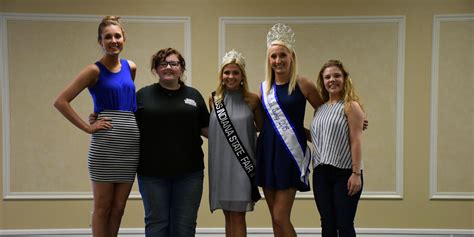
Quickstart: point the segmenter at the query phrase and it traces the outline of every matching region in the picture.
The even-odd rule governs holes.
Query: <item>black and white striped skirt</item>
[[[103,182],[125,183],[134,181],[139,159],[139,145],[140,139],[138,127],[135,118],[134,113],[129,111],[124,111],[108,110],[99,113],[98,118],[107,117],[112,118],[111,123],[113,128],[105,130],[100,130],[92,135],[91,143],[89,148],[88,163],[89,174],[92,181]]]

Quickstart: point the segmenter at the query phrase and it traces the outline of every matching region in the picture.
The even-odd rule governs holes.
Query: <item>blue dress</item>
[[[120,59],[121,67],[120,72],[110,72],[101,62],[95,62],[100,71],[96,84],[88,88],[94,103],[94,112],[98,113],[98,119],[105,117],[110,117],[113,127],[105,130],[99,130],[91,135],[91,142],[89,147],[88,162],[89,175],[91,179],[96,182],[123,183],[133,183],[139,161],[140,148],[140,134],[134,113],[136,110],[136,98],[135,87],[130,67],[126,59]]]
[[[270,189],[279,189],[296,188],[300,191],[310,191],[309,185],[300,180],[300,172],[298,167],[289,152],[285,147],[283,140],[279,137],[273,126],[267,113],[265,112],[263,127],[259,135],[257,142],[257,168],[256,181],[258,186]],[[303,149],[306,149],[306,143],[307,141],[304,130],[304,120],[306,103],[306,99],[297,85],[291,95],[288,95],[288,89],[289,83],[282,85],[276,85],[276,92],[280,106],[284,111],[291,124],[293,124],[299,142],[303,145]]]

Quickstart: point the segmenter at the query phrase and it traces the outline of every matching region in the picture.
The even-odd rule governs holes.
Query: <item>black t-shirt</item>
[[[157,83],[140,89],[137,93],[137,105],[136,118],[140,133],[140,158],[138,170],[138,174],[147,176],[170,177],[174,177],[198,171],[204,169],[201,132],[201,128],[208,127],[209,121],[209,113],[202,96],[196,89],[183,85],[177,90],[167,90]]]

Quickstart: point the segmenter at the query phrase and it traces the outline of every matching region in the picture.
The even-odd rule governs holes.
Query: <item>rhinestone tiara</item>
[[[222,65],[228,64],[229,63],[235,59],[236,63],[240,64],[244,69],[245,67],[245,58],[242,56],[243,55],[234,49],[230,50],[232,51],[227,52],[223,58],[222,59]]]
[[[284,24],[280,23],[277,23],[270,29],[267,35],[267,49],[271,46],[273,42],[278,41],[283,42],[290,50],[294,50],[295,44],[295,34],[292,29],[288,26]]]

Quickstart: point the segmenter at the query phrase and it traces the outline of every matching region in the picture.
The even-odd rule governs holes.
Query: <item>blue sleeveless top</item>
[[[105,110],[118,110],[136,112],[136,96],[135,85],[133,81],[130,67],[127,60],[120,58],[121,68],[120,72],[110,72],[102,63],[98,62],[94,63],[99,67],[100,71],[99,76],[96,84],[88,88],[93,100],[94,106],[94,112],[98,113]]]

